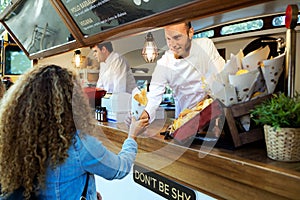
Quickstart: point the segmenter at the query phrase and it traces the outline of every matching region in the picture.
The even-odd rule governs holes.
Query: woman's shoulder
[[[97,145],[101,145],[101,143],[96,137],[89,134],[87,134],[79,130],[77,130],[74,137],[74,143],[73,141],[75,149],[79,149],[83,147],[83,146],[88,147],[86,146]]]

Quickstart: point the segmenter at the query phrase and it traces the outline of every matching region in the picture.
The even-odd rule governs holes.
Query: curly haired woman
[[[2,99],[2,96],[3,98],[5,91],[6,93],[6,89],[4,83],[3,84],[2,80],[0,80],[0,99]]]
[[[130,127],[128,137],[124,142],[121,151],[117,155],[106,149],[96,137],[101,136],[105,137],[93,116],[87,100],[83,92],[78,77],[74,71],[54,65],[49,65],[40,67],[36,67],[20,78],[4,96],[0,110],[0,184],[4,193],[9,193],[23,186],[25,196],[29,197],[30,193],[35,192],[39,199],[74,199],[79,200],[87,179],[88,183],[87,199],[97,199],[94,174],[109,179],[120,179],[128,174],[136,156],[137,148],[136,137],[143,132],[148,124],[146,120],[133,121]]]

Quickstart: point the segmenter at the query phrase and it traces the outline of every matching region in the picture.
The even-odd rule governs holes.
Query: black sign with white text
[[[137,165],[133,165],[133,177],[135,182],[162,196],[170,200],[196,200],[196,195],[194,191],[189,188],[186,187],[168,179],[148,170]]]
[[[189,3],[196,0],[162,0],[164,1],[158,0],[62,0],[63,4],[81,31],[85,35],[93,35],[102,32],[102,31],[116,27],[120,25],[135,21],[164,11],[184,4]]]

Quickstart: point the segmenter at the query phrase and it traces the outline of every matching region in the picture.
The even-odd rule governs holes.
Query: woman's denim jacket
[[[131,138],[126,139],[121,150],[118,155],[106,149],[104,145],[94,137],[89,135],[79,136],[79,130],[75,135],[74,142],[71,146],[68,152],[68,157],[64,163],[53,169],[50,166],[46,175],[46,184],[45,188],[41,190],[39,197],[43,200],[79,200],[85,185],[88,173],[90,174],[88,185],[87,200],[96,200],[96,190],[94,174],[109,180],[116,179],[121,179],[129,173],[132,165],[136,156],[137,148],[137,143]]]

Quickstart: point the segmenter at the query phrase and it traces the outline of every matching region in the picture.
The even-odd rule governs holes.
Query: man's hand
[[[149,123],[149,121],[150,117],[147,111],[145,110],[144,110],[141,115],[139,119],[147,119]]]

